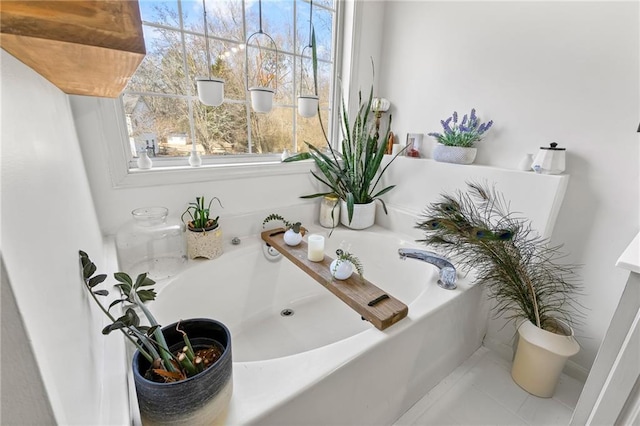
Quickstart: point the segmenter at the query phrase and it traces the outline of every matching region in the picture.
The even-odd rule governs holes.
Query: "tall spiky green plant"
[[[494,308],[496,315],[512,320],[527,319],[540,328],[552,331],[557,328],[556,319],[572,325],[581,316],[575,297],[580,288],[575,271],[576,265],[559,263],[563,256],[560,251],[561,246],[550,246],[548,241],[532,231],[530,222],[510,212],[508,204],[500,193],[481,184],[467,182],[468,192],[458,191],[454,194],[442,194],[440,201],[430,204],[416,227],[425,232],[425,238],[421,241],[440,250],[447,256],[452,257],[459,268],[475,271],[475,283],[486,283],[490,297],[496,301]]]
[[[359,108],[353,122],[350,121],[344,99],[342,100],[339,112],[341,123],[342,140],[340,152],[333,147],[327,136],[318,106],[318,115],[327,146],[325,153],[309,142],[305,142],[309,151],[296,154],[284,160],[286,162],[313,159],[321,174],[311,171],[312,175],[319,181],[329,187],[329,191],[302,196],[301,198],[312,198],[335,195],[346,202],[349,222],[352,220],[354,204],[367,204],[377,199],[381,201],[385,213],[387,213],[386,205],[380,197],[396,186],[391,185],[378,190],[377,187],[384,172],[400,153],[396,154],[382,170],[381,165],[387,146],[387,142],[391,129],[392,116],[390,114],[384,137],[379,138],[374,135],[373,88],[372,84],[365,104],[362,98],[362,92],[358,93]],[[315,36],[315,31],[312,31],[312,58],[315,90],[317,95],[318,90],[317,69],[317,54]]]

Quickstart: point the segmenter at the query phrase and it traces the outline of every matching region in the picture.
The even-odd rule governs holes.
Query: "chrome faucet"
[[[439,276],[438,285],[443,288],[448,290],[452,290],[456,288],[456,269],[450,261],[444,257],[433,252],[424,250],[404,248],[400,248],[398,251],[401,261],[407,258],[415,259],[432,264],[439,269]]]

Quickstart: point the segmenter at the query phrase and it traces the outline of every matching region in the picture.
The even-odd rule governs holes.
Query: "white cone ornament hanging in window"
[[[271,111],[273,106],[273,99],[277,89],[278,50],[275,42],[272,37],[263,31],[262,26],[262,11],[261,0],[259,0],[259,30],[248,37],[246,44],[246,62],[249,69],[246,78],[246,86],[250,94],[252,109],[258,113],[267,113]],[[253,65],[250,61],[250,51],[257,51]],[[252,66],[255,65],[255,71],[251,71]],[[268,42],[265,46],[264,41]]]
[[[212,77],[211,72],[211,59],[209,45],[206,5],[205,4],[205,0],[203,0],[203,14],[206,55],[208,75],[207,77],[197,77],[195,78],[197,89],[198,97],[201,103],[208,106],[218,106],[222,104],[224,100],[224,80],[219,78]]]

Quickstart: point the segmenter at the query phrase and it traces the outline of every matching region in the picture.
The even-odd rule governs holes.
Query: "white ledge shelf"
[[[636,273],[640,273],[640,233],[638,233],[622,254],[618,259],[616,263],[617,267],[623,268]]]

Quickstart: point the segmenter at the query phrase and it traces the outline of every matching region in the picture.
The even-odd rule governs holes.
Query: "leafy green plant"
[[[148,379],[162,382],[182,380],[204,370],[205,362],[196,355],[186,334],[178,329],[183,335],[185,343],[185,349],[178,355],[171,354],[159,324],[144,303],[155,299],[157,293],[150,287],[156,283],[144,273],[139,275],[135,281],[127,274],[123,272],[115,272],[114,277],[118,283],[114,286],[120,290],[119,296],[105,306],[98,298],[109,296],[109,290],[97,288],[107,279],[107,274],[96,274],[97,268],[86,252],[80,250],[79,255],[85,287],[95,302],[112,323],[102,329],[102,334],[107,335],[114,331],[119,331],[134,345],[153,367],[151,371],[147,373]],[[128,305],[123,315],[117,318],[110,312],[113,307],[121,304]],[[136,309],[141,310],[150,325],[142,325]]]
[[[531,228],[530,221],[515,216],[509,209],[508,204],[500,193],[481,184],[467,183],[468,192],[458,191],[454,194],[442,194],[440,201],[430,204],[426,209],[423,220],[419,221],[416,227],[425,231],[425,238],[421,241],[432,247],[438,248],[446,255],[452,257],[463,270],[473,270],[476,274],[475,283],[486,283],[491,298],[496,301],[494,308],[496,316],[503,316],[509,320],[527,319],[540,328],[552,331],[556,328],[556,319],[571,324],[580,314],[574,296],[580,289],[575,272],[576,265],[560,264],[560,246],[550,246],[547,240],[540,237]]]
[[[350,262],[354,267],[361,278],[363,278],[364,270],[363,264],[357,256],[345,250],[337,249],[336,252],[337,258],[336,256],[337,261],[335,267],[336,269],[343,262]]]
[[[377,187],[384,172],[400,153],[396,154],[386,166],[381,169],[381,164],[385,154],[392,121],[391,114],[383,138],[376,138],[373,122],[375,118],[372,107],[373,97],[373,86],[372,84],[367,100],[363,103],[362,92],[358,94],[359,108],[354,120],[350,121],[344,99],[342,99],[340,111],[342,137],[341,150],[334,149],[327,136],[318,106],[318,115],[326,143],[325,152],[307,141],[308,152],[302,152],[287,158],[283,162],[290,162],[313,159],[321,174],[311,171],[312,175],[319,181],[329,187],[329,191],[302,196],[302,198],[312,198],[335,195],[346,202],[349,222],[352,220],[354,204],[367,204],[377,199],[381,201],[385,214],[387,210],[386,205],[380,197],[396,186],[391,185],[378,190]],[[317,71],[317,54],[314,30],[312,33],[312,57],[315,91],[318,92]]]
[[[196,197],[196,202],[191,202],[181,217],[184,223],[184,216],[187,215],[191,218],[187,226],[192,229],[203,229],[212,227],[214,228],[218,226],[218,223],[219,215],[213,219],[210,218],[211,205],[214,200],[218,201],[219,205],[223,208],[221,202],[217,197],[213,197],[205,208],[205,199],[203,195],[202,197]]]
[[[263,228],[268,222],[273,221],[278,221],[282,222],[287,230],[290,229],[296,233],[304,232],[304,228],[302,226],[301,222],[296,222],[294,223],[290,222],[280,215],[278,214],[269,214],[263,221]]]

